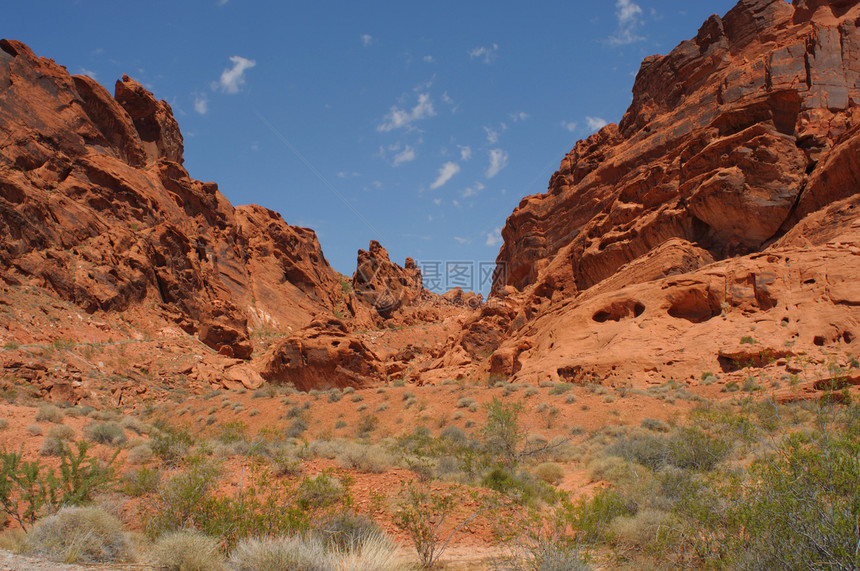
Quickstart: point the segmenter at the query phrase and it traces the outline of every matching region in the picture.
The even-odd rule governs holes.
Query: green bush
[[[166,425],[159,425],[154,433],[150,441],[150,446],[154,454],[167,466],[178,466],[187,455],[194,441],[193,437],[185,429],[176,429]]]
[[[56,469],[44,466],[39,461],[23,461],[23,452],[10,452],[0,448],[0,511],[17,521],[20,527],[25,529],[43,515],[54,512],[63,506],[78,506],[89,502],[96,491],[106,491],[114,478],[114,473],[111,465],[116,455],[106,464],[88,455],[88,444],[82,441],[75,444],[75,452],[60,442],[59,465]]]
[[[592,498],[582,497],[574,503],[567,505],[567,520],[573,530],[577,540],[586,543],[594,543],[610,539],[609,528],[610,524],[616,517],[634,515],[637,508],[612,489],[599,490]]]
[[[161,472],[157,469],[144,466],[138,469],[130,471],[123,476],[122,483],[122,491],[130,496],[139,497],[157,491],[161,478]]]
[[[134,557],[131,544],[122,528],[122,524],[114,517],[101,509],[93,507],[65,507],[58,512],[39,521],[27,534],[25,546],[26,553],[62,563],[100,563],[129,561]]]
[[[224,569],[224,558],[220,551],[216,540],[198,532],[183,530],[168,533],[158,538],[154,546],[152,554],[155,563],[158,569],[166,571],[216,571]]]

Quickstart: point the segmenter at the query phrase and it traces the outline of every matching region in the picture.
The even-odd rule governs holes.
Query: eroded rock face
[[[6,141],[0,149],[0,278],[9,283],[40,286],[90,311],[125,311],[137,307],[166,316],[225,356],[247,359],[253,351],[248,330],[262,326],[298,329],[342,303],[338,276],[327,263],[313,231],[288,226],[278,214],[256,206],[234,208],[219,191],[216,184],[193,180],[183,166],[183,139],[169,105],[126,76],[117,82],[114,97],[90,77],[71,76],[55,62],[39,57],[18,41],[4,40],[0,42],[0,138]]]
[[[860,278],[860,35],[860,3],[854,1],[796,0],[792,6],[780,0],[743,0],[723,18],[712,16],[693,39],[682,43],[668,55],[644,60],[633,89],[633,102],[619,125],[610,125],[575,146],[552,177],[546,194],[526,197],[506,222],[490,305],[502,309],[471,318],[449,350],[481,362],[470,348],[469,332],[485,332],[480,338],[500,340],[484,366],[486,372],[519,381],[607,382],[637,385],[695,378],[705,371],[728,372],[743,365],[794,355],[823,360],[822,350],[852,352],[860,325],[856,284]]]
[[[575,146],[552,177],[547,194],[525,197],[506,223],[493,292],[508,284],[520,290],[533,287],[538,297],[561,291],[568,298],[615,274],[623,266],[675,237],[696,244],[717,260],[758,251],[804,215],[850,193],[856,174],[845,164],[836,170],[825,165],[836,150],[847,155],[855,150],[842,140],[857,122],[860,99],[860,32],[856,29],[860,10],[856,2],[796,1],[794,7],[781,0],[743,0],[723,18],[712,16],[693,39],[682,43],[667,56],[646,58],[635,81],[632,104],[619,125],[610,125]],[[826,169],[836,180],[824,178]]]
[[[355,387],[369,386],[386,380],[385,369],[377,355],[362,341],[350,333],[342,321],[333,318],[323,321],[315,321],[292,336],[272,346],[259,361],[258,368],[261,376],[269,382],[280,383],[290,383],[299,390],[350,386]]]

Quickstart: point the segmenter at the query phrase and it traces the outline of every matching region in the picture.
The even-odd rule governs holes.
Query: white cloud
[[[432,190],[440,187],[447,183],[450,179],[460,171],[460,166],[453,162],[446,162],[439,170],[437,179],[429,186]]]
[[[233,94],[238,93],[241,87],[245,82],[245,71],[256,66],[256,61],[239,56],[233,56],[229,58],[234,65],[223,70],[218,83],[213,85],[216,87],[220,86],[222,91]]]
[[[441,198],[437,198],[433,200],[433,201],[435,205],[439,206],[442,204],[442,200]]]
[[[509,156],[507,152],[501,149],[493,149],[489,151],[490,159],[490,164],[486,172],[487,178],[493,178],[503,169],[507,166]]]
[[[484,127],[486,134],[488,144],[496,144],[499,139],[499,133],[493,129],[488,127]]]
[[[395,155],[393,159],[393,166],[398,166],[412,161],[416,158],[416,154],[414,148],[408,145],[406,145],[404,149]]]
[[[510,114],[512,121],[516,123],[518,121],[523,121],[529,118],[531,116],[530,115],[526,113],[521,111],[521,112]]]
[[[463,245],[471,244],[472,240],[467,238],[455,236],[452,238],[460,244]]]
[[[467,161],[471,159],[472,155],[472,150],[470,146],[458,146],[460,153],[460,157],[462,161]]]
[[[434,63],[435,61],[434,57],[430,55],[427,55],[423,57],[423,61],[426,63]]]
[[[637,30],[642,24],[643,11],[641,7],[631,0],[617,0],[616,5],[616,15],[618,23],[617,29],[609,39],[609,44],[617,46],[630,44],[644,39],[645,38],[637,34]]]
[[[492,62],[496,57],[498,50],[498,44],[494,43],[489,47],[477,47],[469,51],[470,59],[479,59],[488,64]]]
[[[414,122],[425,118],[434,116],[436,114],[428,93],[423,93],[418,95],[418,103],[410,110],[402,109],[396,106],[392,106],[389,112],[385,117],[383,123],[377,126],[377,131],[386,132],[400,128],[408,127]]]
[[[486,233],[486,240],[485,245],[492,247],[497,246],[502,243],[501,233],[502,227],[498,227],[489,232]]]
[[[598,117],[594,117],[588,116],[586,119],[586,123],[589,130],[593,132],[599,131],[602,128],[608,124],[608,122],[602,118]]]
[[[373,44],[374,40],[374,39],[371,35],[367,34],[363,34],[360,36],[362,43],[363,47],[368,47]]]
[[[571,132],[575,132],[575,131],[577,127],[578,126],[576,122],[570,121],[562,121],[561,124],[564,128]]]
[[[485,185],[477,181],[473,186],[466,188],[463,193],[462,198],[468,198],[476,195],[485,188]]]
[[[218,0],[217,4],[220,6],[226,5],[229,1],[230,0]]]
[[[85,68],[80,68],[80,74],[83,75],[87,76],[95,80],[97,80],[97,74],[95,71]]]
[[[355,171],[350,172],[342,171],[341,171],[336,174],[340,178],[345,178],[356,177],[360,176],[360,173]]]
[[[204,116],[208,111],[208,99],[203,95],[195,95],[194,100],[193,107],[196,112]]]

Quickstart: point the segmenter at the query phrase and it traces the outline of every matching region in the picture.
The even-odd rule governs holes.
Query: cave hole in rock
[[[671,295],[669,299],[671,304],[668,310],[668,314],[673,317],[687,320],[693,323],[702,323],[722,314],[719,300],[707,288],[693,288]]]
[[[846,331],[842,333],[842,340],[847,344],[848,344],[852,343],[855,337],[850,331]]]
[[[814,345],[819,346],[824,346],[826,342],[826,341],[825,337],[820,335],[816,335],[813,340]]]
[[[622,319],[632,317],[638,317],[643,314],[646,308],[641,302],[633,300],[625,300],[613,302],[595,313],[592,318],[596,323],[603,323],[607,321],[614,321],[618,322]]]

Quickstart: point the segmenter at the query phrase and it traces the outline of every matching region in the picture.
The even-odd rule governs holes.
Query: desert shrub
[[[498,467],[491,470],[481,481],[482,486],[496,491],[524,505],[529,505],[539,499],[550,501],[554,501],[555,497],[551,488],[542,482],[536,481],[529,475],[525,473],[515,473],[504,468]]]
[[[152,537],[157,537],[167,532],[178,531],[182,529],[192,529],[199,525],[204,514],[219,472],[218,468],[213,464],[192,458],[192,462],[188,469],[175,474],[160,484],[150,512],[145,519],[145,530]]]
[[[582,497],[574,503],[567,506],[567,521],[571,526],[578,541],[589,543],[604,541],[609,538],[609,526],[614,519],[620,516],[627,516],[635,514],[636,506],[627,501],[618,493],[611,489],[603,489],[590,498]]]
[[[128,456],[128,462],[131,464],[144,464],[153,458],[153,452],[151,448],[148,444],[140,444],[130,449]]]
[[[117,424],[113,422],[96,422],[88,425],[84,428],[83,433],[86,438],[94,442],[108,445],[117,446],[124,444],[127,440],[124,430]]]
[[[451,536],[445,537],[442,530],[455,505],[455,498],[453,494],[444,492],[431,493],[427,489],[413,484],[406,487],[401,494],[397,509],[394,515],[394,523],[407,534],[415,549],[423,566],[428,569],[435,564],[444,551]]]
[[[367,541],[373,539],[373,536],[379,535],[383,532],[374,521],[364,516],[350,513],[336,513],[325,518],[315,526],[315,532],[329,548],[344,551],[351,551],[358,548]]]
[[[357,470],[363,472],[376,473],[380,473],[384,472],[394,464],[394,458],[382,447],[378,445],[370,445],[364,446],[356,443],[346,442],[337,456],[339,464],[344,468]]]
[[[184,530],[167,533],[157,539],[152,551],[152,556],[158,569],[169,571],[216,571],[224,568],[224,558],[219,550],[217,541],[199,532]]]
[[[664,422],[660,420],[651,418],[646,418],[642,420],[641,425],[642,428],[656,432],[669,432],[669,426]]]
[[[371,413],[362,413],[359,418],[356,428],[356,435],[358,438],[362,438],[366,437],[377,428],[379,422],[379,418]]]
[[[323,473],[315,477],[303,479],[295,492],[295,501],[297,506],[304,511],[316,510],[343,503],[349,503],[349,491],[340,481],[327,473]]]
[[[507,404],[494,397],[491,402],[486,404],[487,416],[486,424],[481,431],[487,451],[506,466],[516,465],[520,456],[520,447],[525,437],[525,433],[519,424],[518,419],[523,407],[522,403]]]
[[[143,422],[137,418],[133,417],[124,417],[121,422],[121,426],[126,429],[130,430],[135,433],[139,435],[145,434],[150,431],[150,426]]]
[[[42,435],[44,431],[43,427],[37,424],[31,424],[26,427],[27,432],[33,436],[37,436]]]
[[[26,553],[65,563],[91,563],[122,562],[132,560],[133,554],[131,544],[122,528],[122,524],[113,516],[98,508],[92,507],[65,507],[55,514],[39,521],[29,532],[26,539]]]
[[[724,440],[711,435],[697,428],[681,428],[672,433],[663,435],[653,434],[634,434],[617,442],[608,449],[609,453],[634,461],[655,471],[666,465],[671,465],[679,468],[706,471],[710,471],[727,456],[731,448],[730,444]]]
[[[402,560],[397,546],[381,533],[377,533],[366,536],[354,547],[345,551],[338,549],[338,569],[351,570],[402,571],[413,567]]]
[[[356,393],[351,396],[350,400],[353,402],[360,402],[364,399],[363,395]]]
[[[24,530],[44,514],[53,512],[63,506],[77,506],[90,502],[95,491],[106,489],[114,479],[114,473],[111,466],[113,459],[106,464],[88,455],[88,445],[83,441],[75,444],[75,451],[61,443],[58,455],[59,460],[57,469],[47,467],[36,461],[23,461],[23,452],[10,452],[0,448],[0,511],[14,519]]]
[[[161,478],[161,472],[155,468],[141,467],[141,468],[130,471],[123,476],[122,481],[122,491],[128,495],[138,497],[157,491]]]
[[[35,418],[36,422],[42,422],[61,423],[63,419],[64,415],[63,411],[54,405],[43,405],[38,408]]]
[[[296,418],[285,431],[285,435],[289,438],[298,438],[308,429],[308,425],[307,421],[302,418]]]
[[[609,532],[615,543],[625,548],[640,549],[651,548],[657,555],[669,537],[676,534],[674,530],[678,529],[676,518],[671,513],[651,508],[646,508],[639,511],[634,515],[616,517],[609,526]]]
[[[536,545],[531,551],[527,566],[530,571],[590,571],[591,567],[584,561],[578,549],[568,543],[560,541],[553,541]]]
[[[311,536],[305,537],[291,536],[287,537],[248,538],[241,541],[233,551],[230,557],[231,567],[237,571],[279,571],[288,569],[292,571],[332,571],[338,568],[335,557],[330,554],[319,540]]]
[[[328,397],[328,402],[335,403],[339,401],[343,398],[343,394],[339,390],[335,388],[330,391]]]
[[[552,462],[544,462],[535,467],[533,471],[534,475],[540,480],[549,484],[558,485],[563,480],[565,473],[564,469],[560,466]]]
[[[43,442],[38,453],[42,456],[59,456],[63,448],[63,441],[58,438],[46,438]]]
[[[462,397],[458,399],[456,407],[461,408],[467,408],[471,406],[471,405],[475,403],[475,400],[471,398],[466,397]]]
[[[6,419],[0,419],[0,430],[5,430],[7,429],[9,425],[9,421]]]
[[[49,428],[46,434],[46,438],[54,438],[63,441],[73,440],[76,434],[74,429],[68,425],[58,424]]]
[[[575,385],[572,383],[563,382],[559,382],[552,385],[552,386],[548,392],[549,395],[561,395],[569,392],[573,390]]]
[[[293,449],[281,447],[273,451],[270,455],[270,464],[272,471],[275,476],[288,476],[300,474],[302,471],[302,462]]]

